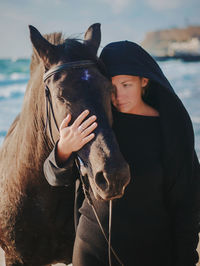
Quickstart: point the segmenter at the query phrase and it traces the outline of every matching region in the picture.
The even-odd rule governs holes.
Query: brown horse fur
[[[23,265],[34,266],[47,265],[58,262],[70,263],[71,259],[74,237],[73,214],[74,185],[67,187],[51,187],[44,178],[43,169],[43,163],[48,156],[52,149],[53,145],[47,132],[44,132],[46,115],[45,104],[45,97],[43,80],[44,68],[60,63],[59,58],[54,61],[46,55],[42,54],[39,43],[35,39],[34,50],[30,67],[30,79],[28,83],[21,112],[16,118],[12,124],[6,136],[0,151],[0,244],[6,254],[6,265]],[[129,181],[129,174],[125,163],[120,155],[116,157],[119,152],[118,146],[111,140],[115,154],[114,159],[127,177],[121,176],[122,182],[120,182],[122,191]],[[64,53],[69,42],[65,41],[60,33],[56,33],[45,36],[50,43],[57,45],[60,55]],[[93,50],[92,54],[97,51],[100,40],[94,41],[91,47],[89,47],[91,35],[96,38],[95,27],[91,26],[85,36],[85,42],[88,46],[84,50]],[[95,68],[93,72],[96,76],[95,82],[98,81],[102,88],[109,87],[110,83]],[[60,136],[51,122],[55,141]],[[96,55],[86,56],[78,60],[91,59],[96,60]],[[68,111],[73,110],[70,106],[62,117],[58,117],[59,125]],[[39,32],[32,27],[32,43],[35,34],[39,36]],[[103,152],[103,145],[101,140],[96,147]],[[103,138],[105,143],[105,134],[101,131],[97,140]],[[95,139],[92,145],[93,154],[98,154],[95,149]],[[116,191],[109,191],[110,195],[116,195]],[[81,110],[79,110],[73,114],[75,118]],[[81,154],[85,159],[89,158]],[[86,45],[79,43],[78,46]],[[88,155],[92,158],[90,151]],[[109,131],[106,125],[105,130]],[[98,162],[97,157],[94,161]],[[113,154],[113,151],[108,153]],[[115,171],[120,170],[116,168]]]
[[[45,113],[44,104],[39,104],[41,98],[44,102],[44,91],[40,89],[42,81],[43,65],[36,51],[34,51],[31,64],[31,77],[27,87],[21,112],[16,118],[10,128],[6,136],[0,151],[0,171],[1,175],[0,184],[0,243],[2,247],[6,252],[7,260],[7,265],[11,264],[16,261],[23,263],[23,257],[30,257],[34,262],[28,265],[42,265],[44,260],[52,262],[52,247],[47,254],[42,253],[37,255],[38,248],[43,248],[44,252],[50,245],[55,246],[53,238],[60,239],[57,244],[61,246],[61,254],[62,252],[62,241],[68,242],[62,228],[64,226],[66,217],[63,217],[63,224],[60,225],[60,232],[56,235],[49,237],[50,232],[55,231],[55,220],[50,217],[55,212],[54,208],[60,208],[61,201],[67,202],[69,196],[72,196],[73,190],[64,188],[54,188],[49,186],[43,176],[43,163],[53,147],[52,144],[44,131],[45,117],[40,115]],[[62,36],[59,32],[45,37],[55,44],[63,42]],[[68,221],[69,225],[69,230],[72,230],[72,236],[71,243],[68,244],[69,254],[65,251],[65,257],[70,257],[73,241],[73,225],[71,227],[73,216],[71,216],[72,219]],[[38,212],[42,211],[46,209],[49,213],[40,220],[40,213],[34,213],[34,209],[30,208],[39,205]],[[47,236],[48,241],[40,238],[42,234]],[[20,238],[24,239],[23,247],[20,247]],[[34,228],[29,224],[35,220]],[[72,215],[73,211],[72,203],[72,212],[67,215]],[[24,238],[29,238],[28,243]],[[38,260],[34,260],[35,254]],[[28,249],[23,251],[25,247]],[[43,240],[45,242],[40,244]]]

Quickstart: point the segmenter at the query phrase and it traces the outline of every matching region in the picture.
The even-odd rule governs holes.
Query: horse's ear
[[[90,46],[90,47],[95,55],[97,54],[97,51],[99,47],[101,40],[101,32],[100,25],[101,27],[100,23],[94,23],[96,24],[92,24],[88,29],[85,34],[84,39],[84,43],[89,46]]]
[[[52,44],[47,41],[40,33],[36,28],[31,25],[29,25],[30,34],[30,38],[34,48],[35,48],[38,53],[40,57],[43,61],[46,69],[49,69],[52,63],[52,59],[55,52],[56,47]]]

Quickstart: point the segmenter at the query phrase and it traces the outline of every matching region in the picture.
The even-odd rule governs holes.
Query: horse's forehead
[[[91,69],[87,68],[81,68],[77,69],[76,68],[68,70],[62,71],[59,81],[61,82],[65,81],[66,78],[70,78],[71,77],[73,81],[75,81],[80,82],[80,80],[89,81],[87,82],[91,81],[91,78],[96,76],[95,74]],[[96,77],[96,81],[98,81],[97,77]]]
[[[100,75],[97,74],[99,73],[94,67],[90,67],[84,66],[86,67],[75,67],[65,71],[62,71],[59,81],[63,81],[67,78],[69,78],[69,82],[71,77],[71,80],[79,82],[82,80],[89,82],[93,80],[93,82],[97,82],[104,79],[104,77]],[[93,78],[95,79],[92,79]]]
[[[102,75],[100,71],[96,65],[89,66],[85,65],[81,66],[75,66],[68,69],[64,69],[54,74],[53,77],[52,81],[55,82],[55,86],[56,86],[60,85],[63,90],[62,86],[66,86],[78,83],[86,86],[91,83],[95,85],[98,85],[99,89],[106,87],[108,87],[110,83],[111,84],[109,80],[108,80]],[[68,60],[68,62],[61,60],[54,67],[68,63],[70,62]]]
[[[81,77],[82,81],[83,80],[89,81],[90,80],[92,75],[90,70],[90,73],[88,69],[83,69]]]

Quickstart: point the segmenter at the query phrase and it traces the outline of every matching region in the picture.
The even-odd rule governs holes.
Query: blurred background
[[[173,86],[175,91],[183,102],[191,117],[193,123],[195,134],[195,144],[199,159],[200,157],[200,14],[200,0],[194,0],[86,0],[16,0],[0,0],[0,145],[1,145],[8,129],[16,115],[20,112],[26,87],[29,77],[29,70],[30,58],[32,51],[28,28],[29,24],[35,26],[42,34],[61,31],[67,36],[83,38],[85,32],[90,25],[97,22],[101,22],[102,38],[100,52],[103,46],[112,41],[125,40],[130,40],[139,43],[149,52],[154,56],[163,71]]]

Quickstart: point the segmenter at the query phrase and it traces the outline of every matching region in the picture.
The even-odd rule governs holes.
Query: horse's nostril
[[[102,170],[100,173],[99,171],[96,175],[95,180],[96,185],[102,190],[104,191],[108,188],[108,184],[106,178],[104,176]]]

